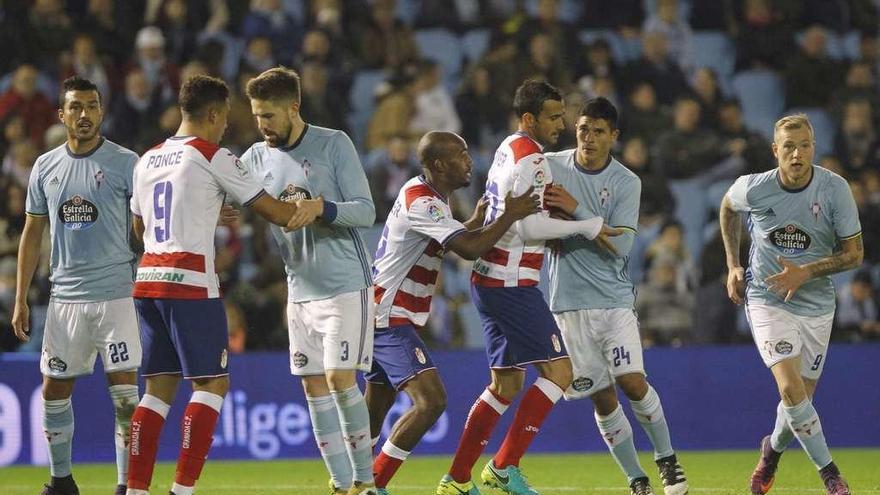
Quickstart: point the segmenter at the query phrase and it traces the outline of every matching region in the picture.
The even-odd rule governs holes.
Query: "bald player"
[[[429,132],[423,136],[418,145],[418,157],[424,173],[409,180],[402,188],[386,222],[376,254],[373,270],[377,308],[373,367],[367,376],[366,401],[370,413],[372,437],[378,439],[382,424],[399,391],[405,391],[414,404],[394,425],[391,434],[374,462],[374,476],[379,494],[387,494],[387,484],[421,438],[443,413],[446,403],[445,389],[436,368],[416,329],[426,324],[444,252],[452,251],[469,260],[476,259],[491,249],[515,222],[539,211],[540,205],[532,187],[516,198],[509,191],[505,197],[506,210],[493,222],[483,227],[483,202],[478,206],[472,218],[462,224],[453,218],[448,197],[457,189],[468,186],[471,180],[472,162],[466,142],[458,135],[448,132]]]

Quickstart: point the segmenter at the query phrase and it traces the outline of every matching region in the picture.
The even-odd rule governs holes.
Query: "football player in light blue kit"
[[[619,134],[617,109],[607,99],[600,97],[587,101],[575,125],[577,148],[546,155],[555,184],[545,195],[546,204],[576,219],[602,216],[608,225],[625,230],[624,234],[610,240],[616,248],[617,255],[580,236],[564,238],[550,256],[550,306],[571,357],[574,380],[564,394],[567,401],[588,397],[594,402],[597,425],[612,455],[627,476],[633,495],[654,494],[648,476],[640,466],[633,440],[633,430],[617,398],[615,384],[619,385],[629,399],[634,413],[654,446],[654,454],[666,495],[687,494],[688,484],[671,445],[670,435],[659,396],[646,380],[637,317],[634,310],[634,288],[628,273],[628,255],[636,234],[642,181],[609,153]]]
[[[831,458],[818,415],[811,400],[826,360],[835,309],[835,294],[830,275],[861,266],[863,255],[861,228],[854,199],[846,181],[834,173],[813,164],[815,141],[812,126],[805,115],[783,117],[775,125],[772,149],[779,165],[775,170],[740,177],[728,191],[721,205],[720,219],[728,267],[727,289],[730,299],[738,304],[746,303],[746,311],[758,351],[775,378],[781,398],[773,433],[761,441],[761,458],[750,480],[751,494],[762,495],[770,491],[781,454],[795,436],[819,471],[828,494],[846,495],[851,492]],[[752,245],[747,269],[743,268],[739,257],[741,222],[739,213],[747,213]]]
[[[18,253],[18,265],[13,327],[19,339],[28,340],[29,326],[28,292],[39,260],[42,234],[48,222],[52,241],[50,299],[43,340],[40,367],[43,375],[44,427],[49,446],[51,481],[41,493],[65,495],[79,493],[71,474],[71,451],[74,423],[70,399],[76,377],[92,373],[96,356],[100,354],[107,374],[110,395],[115,408],[118,484],[116,494],[125,494],[128,467],[127,450],[131,417],[139,399],[135,372],[141,361],[142,352],[132,295],[135,256],[128,245],[132,226],[127,202],[132,193],[132,172],[138,157],[135,153],[103,138],[100,134],[103,112],[101,97],[95,83],[73,76],[62,83],[59,118],[67,129],[67,143],[40,156],[32,168],[26,202],[27,215]]]
[[[331,477],[331,493],[375,494],[372,470],[372,451],[368,411],[356,379],[356,370],[369,371],[372,364],[374,304],[371,269],[372,260],[357,229],[374,225],[375,212],[366,176],[352,142],[344,132],[310,125],[304,122],[299,112],[301,99],[299,76],[294,70],[273,67],[248,83],[247,92],[257,124],[266,141],[252,145],[240,159],[262,181],[267,193],[281,200],[296,203],[302,228],[289,233],[272,226],[272,232],[280,248],[288,277],[288,322],[291,372],[302,379],[312,420],[315,438]]]

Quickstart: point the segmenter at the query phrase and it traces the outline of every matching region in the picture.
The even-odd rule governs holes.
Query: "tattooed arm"
[[[729,198],[725,195],[721,203],[719,219],[726,256],[728,270],[727,285],[728,296],[735,304],[742,304],[744,300],[744,270],[741,264],[740,255],[740,247],[742,228],[742,222],[740,214],[733,209]]]
[[[790,301],[799,287],[810,279],[829,275],[856,268],[861,265],[863,258],[863,245],[861,233],[854,236],[841,240],[841,250],[828,257],[803,265],[798,265],[780,256],[779,260],[783,267],[781,272],[766,279],[768,289],[785,298],[786,302]]]

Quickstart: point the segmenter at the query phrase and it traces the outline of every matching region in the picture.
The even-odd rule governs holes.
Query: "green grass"
[[[198,486],[198,493],[205,495],[248,494],[326,495],[327,476],[321,461],[222,462],[209,460]],[[527,455],[521,465],[534,486],[544,495],[603,494],[621,495],[630,493],[623,476],[608,454],[582,454],[578,455]],[[679,458],[688,475],[692,494],[747,494],[748,478],[756,461],[757,451],[695,452],[679,452]],[[835,459],[857,495],[880,494],[880,449],[834,449]],[[391,495],[432,494],[441,475],[448,469],[450,457],[423,457],[416,455],[405,463],[389,487]],[[823,494],[824,490],[813,466],[799,449],[792,448],[783,459],[772,494]],[[6,467],[0,470],[0,495],[36,494],[49,474],[44,467]],[[83,495],[108,495],[113,492],[115,476],[114,465],[75,465],[75,475]],[[154,478],[153,494],[165,495],[173,476],[174,465],[165,463],[157,466]],[[643,455],[642,462],[660,495],[662,491],[651,457]],[[485,495],[502,495],[497,491],[486,488],[480,491]],[[473,470],[478,475],[485,457]]]

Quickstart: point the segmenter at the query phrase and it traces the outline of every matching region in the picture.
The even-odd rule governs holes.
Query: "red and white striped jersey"
[[[376,315],[376,328],[384,328],[408,324],[423,326],[427,320],[446,243],[455,236],[465,231],[464,225],[454,219],[446,199],[421,176],[410,179],[404,184],[386,221],[375,257],[373,272],[375,287]]]
[[[263,188],[231,152],[205,140],[190,136],[176,136],[168,139],[145,153],[135,166],[131,204],[131,211],[142,218],[145,226],[144,239],[145,251],[137,271],[133,296],[145,298],[203,299],[220,297],[219,283],[214,266],[214,236],[220,210],[227,192],[242,205],[248,205],[263,194]]]
[[[525,133],[517,132],[504,140],[497,150],[487,178],[486,195],[489,202],[485,220],[486,225],[493,222],[505,211],[504,199],[509,191],[515,196],[522,195],[530,186],[534,186],[534,194],[539,195],[542,205],[545,188],[552,183],[552,175],[540,145]],[[491,250],[475,261],[471,279],[473,284],[485,287],[503,287],[534,286],[538,284],[544,256],[545,241],[525,241],[512,226]],[[544,210],[535,214],[549,216],[549,211]]]

